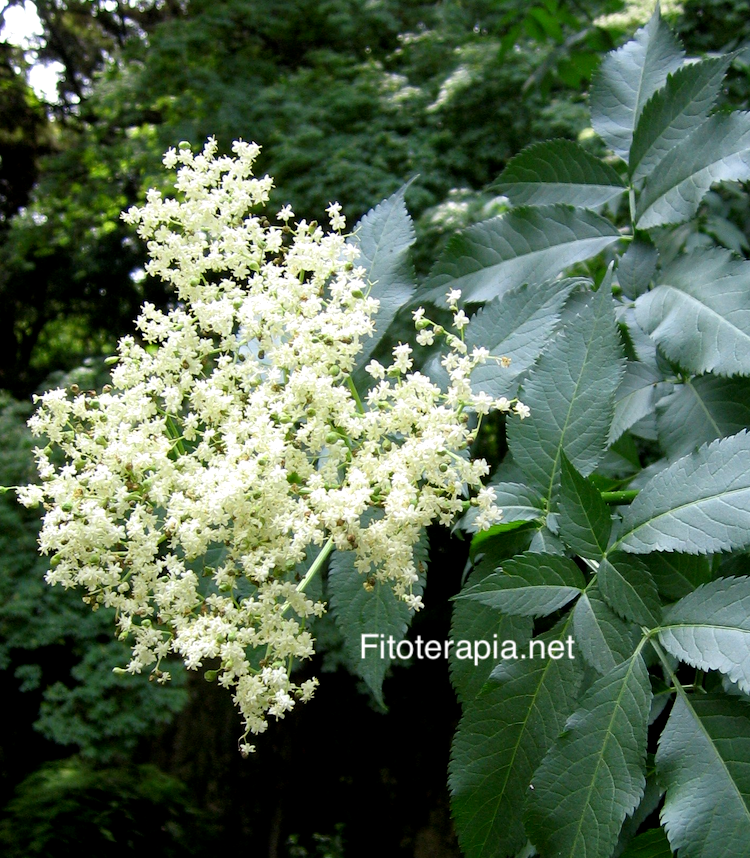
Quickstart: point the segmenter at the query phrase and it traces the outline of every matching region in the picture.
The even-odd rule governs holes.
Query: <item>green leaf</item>
[[[600,673],[604,674],[610,671],[616,666],[632,656],[637,644],[636,631],[616,615],[602,597],[597,583],[589,586],[577,602],[574,611],[574,631],[576,643],[587,663]]]
[[[570,140],[558,139],[535,144],[526,148],[512,159],[496,182],[491,186],[491,190],[508,197],[513,205],[544,205],[561,203],[586,208],[595,208],[624,193],[626,189],[618,174],[608,165]]]
[[[666,788],[666,799],[660,815],[673,850],[679,850],[680,858],[745,858],[750,840],[750,771],[747,762],[750,757],[750,706],[737,700],[711,695],[690,695],[679,694],[659,742],[656,761],[660,778]]]
[[[750,378],[720,378],[708,375],[687,380],[682,384],[676,385],[673,392],[661,399],[656,407],[658,436],[662,448],[669,458],[673,459],[691,452],[704,443],[734,434],[750,425]]]
[[[491,574],[477,585],[463,590],[456,598],[460,600],[471,600],[510,614],[535,617],[546,616],[562,607],[582,592],[586,583],[581,572],[573,561],[561,556],[528,552],[503,563],[502,571]]]
[[[516,853],[526,841],[521,818],[523,804],[534,771],[557,736],[574,706],[582,676],[581,664],[575,659],[530,659],[501,663],[482,694],[466,706],[455,736],[451,755],[449,783],[452,795],[452,811],[461,847],[467,858],[502,858]],[[569,618],[542,639],[547,643],[553,640],[565,641],[569,631]]]
[[[492,608],[471,601],[455,601],[453,605],[450,638],[455,641],[466,640],[473,643],[480,640],[493,641],[495,633],[499,642],[515,640],[520,648],[525,647],[531,638],[533,625],[531,618],[504,616]],[[464,703],[474,699],[484,685],[497,662],[491,659],[481,660],[475,665],[473,660],[457,658],[455,645],[449,652],[449,666],[451,681],[459,701]],[[517,534],[510,534],[506,538],[491,537],[485,544],[487,550],[482,559],[472,570],[466,584],[467,588],[473,586],[494,572],[498,565],[518,552],[525,550],[527,543],[519,542]]]
[[[527,550],[534,531],[530,529],[516,529],[501,531],[480,531],[473,536],[470,547],[470,560],[478,567],[486,568],[488,572],[493,572],[507,560]]]
[[[636,834],[660,806],[664,795],[664,789],[658,784],[653,763],[653,755],[647,755],[646,766],[647,770],[645,790],[637,809],[625,820],[620,833],[617,846],[613,855],[620,857],[621,850],[632,843]],[[649,719],[649,726],[654,723],[654,711],[661,705],[657,701],[657,695],[652,678],[652,689],[653,693]],[[667,702],[672,703],[672,693],[668,692],[663,695]],[[664,844],[668,847],[666,836],[659,827],[655,832],[661,832]]]
[[[487,221],[475,225],[452,237],[431,272],[418,297],[420,301],[431,300],[444,305],[446,292],[450,289],[460,289],[465,302],[486,302],[521,283],[538,284],[555,277],[571,265],[596,255],[619,239],[619,231],[607,220],[592,212],[564,206],[545,206],[537,208],[519,208]]]
[[[374,589],[370,592],[364,588],[365,578],[356,568],[354,551],[334,551],[329,562],[328,583],[329,599],[334,618],[344,638],[344,647],[350,662],[371,690],[376,700],[381,706],[385,706],[382,691],[383,678],[392,660],[387,657],[388,649],[384,651],[386,657],[381,658],[379,648],[366,649],[363,658],[362,634],[377,635],[368,641],[379,644],[381,634],[387,639],[391,635],[396,643],[403,640],[414,615],[402,600],[396,597],[391,586],[386,583],[375,582]],[[415,549],[415,560],[425,560],[427,553],[426,534]],[[421,581],[414,585],[414,592],[420,595],[423,586]]]
[[[636,654],[596,681],[585,693],[578,708],[568,720],[564,730],[533,777],[534,789],[528,797],[525,818],[529,836],[542,857],[569,858],[609,858],[617,841],[622,823],[637,807],[645,787],[645,762],[648,719],[651,699],[651,689],[647,670],[640,654]]]
[[[729,258],[729,254],[721,250],[703,251],[694,271],[688,274],[683,263],[680,273],[669,272],[673,281],[641,296],[636,303],[636,318],[639,325],[653,337],[669,358],[693,373],[715,372],[721,375],[750,375],[750,300],[746,285],[750,274],[750,264]],[[718,262],[716,266],[708,264],[712,259]],[[708,279],[698,279],[701,273]],[[679,273],[686,275],[680,280]]]
[[[363,340],[363,349],[357,358],[355,382],[359,383],[360,389],[365,389],[368,381],[363,370],[399,310],[413,295],[415,288],[415,276],[409,255],[409,249],[415,242],[414,226],[404,203],[404,195],[408,186],[405,186],[364,215],[355,227],[353,239],[360,247],[360,257],[356,262],[365,268],[367,281],[373,284],[370,294],[379,301],[379,307],[374,319],[376,335]]]
[[[629,166],[631,176],[636,180],[646,177],[669,151],[686,138],[706,116],[720,93],[723,79],[732,60],[731,54],[687,64],[669,76],[664,87],[654,94],[645,107],[634,133]]]
[[[709,117],[679,144],[669,151],[654,168],[639,199],[636,211],[636,227],[646,229],[667,224],[681,223],[694,215],[702,199],[713,184],[720,181],[742,181],[750,178],[750,113],[736,112],[731,114],[718,114]]]
[[[745,692],[750,694],[750,577],[733,578],[721,578],[701,586],[675,604],[665,615],[659,634],[659,640],[666,650],[679,659],[702,670],[718,670],[725,674]]]
[[[640,420],[655,412],[657,386],[663,381],[663,377],[645,361],[627,361],[625,372],[616,392],[614,414],[608,436],[608,445],[612,444]]]
[[[636,557],[620,552],[616,552],[601,562],[597,577],[600,590],[614,611],[629,621],[651,629],[658,626],[661,616],[661,603],[656,585],[647,567]]]
[[[531,540],[528,550],[533,553],[554,555],[561,556],[566,556],[566,549],[564,545],[554,533],[546,526],[542,526],[536,530]]]
[[[491,646],[497,638],[499,652],[503,652],[503,645],[509,641],[515,641],[519,653],[527,647],[532,633],[532,620],[526,617],[510,616],[503,616],[496,610],[480,604],[467,602],[456,602],[454,606],[451,627],[451,641],[470,641],[473,652],[476,641],[487,641]],[[451,681],[461,704],[467,704],[474,700],[484,686],[497,663],[495,658],[478,659],[476,665],[473,659],[457,658],[456,645],[449,650],[449,664]],[[483,655],[484,649],[480,645],[478,653]]]
[[[653,551],[678,551],[691,554],[707,554],[750,546],[750,471],[747,466],[750,449],[750,434],[742,432],[737,435],[712,442],[691,455],[681,458],[656,474],[641,490],[631,505],[625,510],[614,547],[633,553],[647,553]]]
[[[711,371],[723,375],[750,375],[750,263],[736,258],[728,250],[715,248],[685,255],[661,273],[659,286],[636,301],[636,317],[638,324],[652,336],[670,360],[677,362],[686,370],[697,374]]]
[[[646,831],[633,839],[625,850],[620,856],[620,858],[672,858],[673,853],[670,848],[668,839],[663,829],[657,828]]]
[[[526,522],[540,520],[544,517],[543,504],[537,493],[533,489],[521,484],[490,481],[489,485],[495,490],[496,494],[495,504],[503,510],[503,516],[501,522],[489,529],[488,534],[499,533],[516,528]],[[471,508],[465,515],[461,522],[461,528],[469,532],[477,532],[474,522],[478,513],[477,508]]]
[[[648,23],[636,32],[634,39],[605,57],[592,83],[591,94],[591,120],[594,129],[614,151],[627,162],[633,139],[634,131],[646,104],[653,94],[665,84],[668,74],[677,70],[681,65],[684,54],[666,24],[662,21],[658,9]]]
[[[647,290],[649,284],[655,272],[658,259],[658,251],[651,243],[638,235],[630,244],[627,250],[619,260],[616,271],[617,280],[626,297],[634,299]]]
[[[577,279],[552,280],[536,286],[525,284],[513,288],[485,305],[472,318],[465,338],[470,353],[475,347],[486,347],[494,358],[510,357],[511,364],[507,367],[492,358],[472,371],[471,380],[472,388],[497,398],[501,396],[512,397],[512,383],[535,362],[559,323],[560,311],[573,288],[588,281]]]
[[[559,519],[560,537],[577,555],[596,560],[603,555],[606,550],[612,525],[611,515],[597,488],[576,471],[563,452],[561,458],[561,486],[559,500]]]
[[[648,568],[656,584],[659,591],[667,600],[672,601],[679,599],[691,592],[697,587],[712,580],[713,577],[710,558],[704,556],[684,554],[675,552],[655,552],[641,556],[641,560]]]
[[[508,444],[514,460],[548,503],[551,499],[558,479],[561,454],[563,450],[576,469],[585,475],[592,473],[604,451],[612,415],[614,393],[620,381],[622,369],[619,339],[615,324],[612,299],[607,278],[597,293],[588,296],[578,316],[550,343],[522,388],[521,399],[531,410],[531,416],[524,421],[510,420],[507,429]]]

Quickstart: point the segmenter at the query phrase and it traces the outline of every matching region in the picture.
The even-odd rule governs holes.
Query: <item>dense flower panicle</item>
[[[345,220],[337,203],[328,206],[331,232],[300,220],[285,205],[274,224],[252,212],[267,203],[273,180],[252,176],[258,146],[235,142],[234,157],[219,157],[212,139],[198,156],[184,148],[167,152],[165,166],[177,169],[175,200],[151,190],[146,204],[123,215],[149,244],[148,272],[173,285],[178,303],[166,313],[146,303],[137,321],[139,336],[121,340],[111,382],[101,393],[57,390],[46,393],[29,425],[51,445],[36,452],[41,483],[19,491],[22,502],[46,506],[39,548],[52,556],[49,583],[84,588],[87,602],[116,608],[119,635],[134,640],[129,672],[150,669],[161,682],[170,677],[160,664],[173,651],[192,669],[216,660],[218,682],[232,690],[249,734],[264,731],[268,714],[278,717],[313,694],[316,680],[296,684],[289,675],[293,661],[311,656],[314,642],[304,623],[325,608],[305,595],[307,558],[319,552],[313,575],[331,548],[354,551],[364,581],[385,581],[415,610],[422,604],[411,588],[418,578],[412,553],[424,527],[435,521],[450,524],[472,490],[481,528],[499,519],[493,489],[481,486],[488,465],[465,454],[477,431],[468,414],[498,408],[526,416],[525,405],[471,393],[470,371],[489,357],[483,348],[468,354],[461,333],[467,322],[455,291],[449,296],[458,336],[414,313],[420,344],[445,336],[448,347],[443,363],[451,381],[446,392],[414,369],[411,346],[397,344],[389,367],[373,359],[366,368],[372,380],[369,391],[357,392],[350,376],[365,339],[372,335],[378,306],[358,260],[358,244],[344,235]]]

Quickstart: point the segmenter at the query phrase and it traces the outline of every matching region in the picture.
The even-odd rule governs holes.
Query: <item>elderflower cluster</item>
[[[466,493],[474,493],[478,526],[488,527],[500,517],[493,490],[481,486],[488,466],[466,454],[478,428],[468,412],[481,416],[496,407],[525,416],[522,405],[471,392],[471,370],[489,357],[485,349],[468,351],[461,334],[468,320],[450,294],[457,336],[414,314],[421,344],[445,336],[447,348],[443,363],[451,382],[444,391],[414,368],[411,346],[398,344],[387,367],[373,359],[366,368],[372,381],[367,391],[357,391],[351,376],[365,339],[373,334],[378,303],[358,261],[358,244],[344,235],[345,220],[337,203],[328,208],[332,230],[295,219],[288,205],[277,214],[277,226],[253,212],[267,202],[273,180],[252,176],[258,146],[237,141],[233,157],[219,157],[212,138],[197,156],[187,148],[167,152],[164,165],[177,169],[174,200],[150,190],[145,207],[131,209],[123,216],[149,244],[148,272],[173,285],[177,301],[167,313],[145,303],[137,322],[139,336],[121,340],[111,382],[102,392],[57,389],[44,394],[30,427],[50,443],[36,452],[41,483],[18,491],[22,502],[46,507],[39,548],[51,557],[49,583],[82,588],[91,607],[115,607],[119,637],[134,641],[128,672],[150,669],[159,682],[170,678],[161,665],[168,653],[178,654],[189,668],[219,664],[207,674],[232,691],[248,734],[263,732],[269,715],[279,717],[313,694],[317,681],[294,682],[292,664],[313,654],[313,639],[305,624],[325,607],[305,595],[305,587],[332,549],[353,551],[365,585],[385,581],[414,609],[421,607],[413,552],[423,528],[436,520],[448,525],[465,507]]]
[[[621,11],[598,16],[593,23],[598,27],[605,29],[628,31],[632,31],[647,23],[654,13],[654,4],[648,0],[625,0],[624,7]],[[661,0],[660,11],[663,18],[668,19],[675,18],[683,13],[684,0]]]

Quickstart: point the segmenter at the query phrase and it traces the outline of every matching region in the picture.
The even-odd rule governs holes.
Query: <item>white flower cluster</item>
[[[344,236],[345,221],[337,203],[328,208],[332,232],[295,218],[288,206],[278,213],[278,227],[252,212],[267,202],[272,180],[251,174],[258,147],[237,141],[233,157],[217,157],[214,139],[198,155],[185,148],[167,152],[165,166],[177,168],[175,200],[151,190],[146,204],[123,215],[149,244],[148,272],[172,284],[178,300],[168,313],[146,303],[136,323],[141,336],[122,339],[111,383],[100,393],[57,389],[45,394],[30,426],[50,444],[37,452],[41,484],[20,489],[21,502],[45,504],[40,550],[52,556],[49,583],[84,588],[88,603],[115,607],[120,637],[134,640],[130,673],[149,668],[160,682],[170,678],[159,664],[172,651],[192,669],[212,659],[220,666],[210,673],[233,692],[248,734],[264,731],[268,714],[279,717],[315,691],[316,679],[296,685],[290,675],[293,661],[310,657],[314,644],[305,620],[325,610],[303,592],[332,549],[353,550],[365,584],[386,580],[414,610],[422,603],[411,591],[417,576],[412,552],[423,528],[435,520],[448,524],[465,506],[466,491],[474,491],[481,527],[499,519],[493,491],[482,486],[486,462],[469,460],[467,448],[477,433],[468,412],[484,415],[494,406],[509,410],[514,404],[471,393],[470,371],[489,356],[481,348],[468,355],[463,339],[414,314],[422,344],[443,335],[449,345],[443,362],[451,381],[446,392],[414,370],[410,345],[398,344],[389,367],[370,361],[371,389],[359,393],[350,377],[378,307],[358,261],[358,245]],[[467,320],[451,294],[456,329],[461,332]],[[312,547],[320,553],[310,569],[304,565]]]
[[[625,0],[624,8],[620,11],[599,16],[594,21],[595,26],[605,29],[619,30],[630,32],[647,23],[654,11],[654,4],[648,0]],[[668,19],[676,18],[684,12],[682,0],[660,0],[660,11],[663,18]]]

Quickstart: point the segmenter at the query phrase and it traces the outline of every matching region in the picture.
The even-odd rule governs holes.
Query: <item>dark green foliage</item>
[[[279,189],[274,202],[292,204],[299,216],[319,219],[331,199],[340,200],[351,223],[419,173],[407,196],[422,240],[417,262],[422,267],[446,233],[500,209],[488,184],[523,145],[550,135],[573,137],[586,125],[580,83],[588,78],[604,35],[586,26],[589,7],[546,1],[525,11],[509,0],[498,3],[435,4],[397,0],[329,0],[315,4],[285,0],[145,3],[117,6],[102,2],[46,0],[38,5],[44,28],[40,56],[64,65],[60,104],[48,107],[54,126],[36,104],[14,114],[25,135],[19,154],[29,161],[28,170],[13,172],[21,194],[9,212],[13,228],[0,242],[7,269],[0,286],[4,309],[0,356],[0,386],[25,396],[54,368],[75,366],[85,355],[110,349],[115,338],[128,332],[143,299],[162,305],[169,299],[154,281],[139,278],[145,253],[119,221],[119,211],[140,201],[147,187],[162,184],[161,153],[183,139],[198,147],[212,134],[226,151],[235,138],[253,139],[264,147],[259,170],[273,174]],[[23,98],[22,76],[15,73],[8,85]],[[42,162],[45,135],[54,137],[53,152]],[[28,210],[16,213],[32,190]],[[557,73],[564,66],[569,84]]]
[[[328,596],[334,617],[343,637],[345,655],[349,669],[363,679],[381,707],[385,707],[382,689],[383,680],[391,662],[388,640],[395,646],[403,639],[414,615],[405,603],[395,596],[391,586],[364,577],[355,566],[355,553],[336,551],[331,558],[327,584]],[[415,559],[421,574],[425,571],[428,558],[427,538],[425,534],[415,550]],[[421,595],[423,584],[414,585],[414,595]],[[373,635],[366,640],[372,645],[363,649],[363,635]],[[381,657],[381,635],[383,636],[385,657]]]
[[[77,854],[123,856],[155,851],[166,858],[202,854],[210,841],[210,830],[206,818],[192,803],[184,785],[150,765],[97,769],[75,757],[46,765],[23,782],[6,808],[0,827],[0,843],[7,858],[30,858],[37,855],[46,858],[66,858]]]
[[[525,280],[527,293],[547,300],[551,276],[569,274],[574,259],[559,251],[560,209],[548,206],[566,188],[579,207],[565,210],[567,234],[577,239],[624,174],[629,176],[627,215],[612,211],[624,239],[583,246],[575,261],[607,252],[587,265],[596,278],[570,292],[566,280],[557,280],[565,300],[549,341],[532,366],[525,362],[519,397],[531,408],[531,418],[507,423],[507,444],[513,464],[502,463],[494,480],[513,525],[532,532],[531,551],[484,562],[481,581],[469,580],[457,601],[457,610],[475,602],[495,615],[477,614],[472,633],[494,629],[502,616],[534,617],[537,632],[549,627],[548,615],[572,629],[576,657],[587,669],[582,687],[571,675],[554,699],[511,695],[511,677],[542,669],[544,662],[502,660],[485,686],[471,695],[465,681],[458,687],[465,712],[454,741],[451,772],[455,819],[466,856],[667,856],[671,849],[691,858],[743,857],[750,828],[750,723],[748,719],[750,591],[741,553],[750,545],[750,441],[747,387],[750,326],[745,285],[750,263],[721,247],[682,250],[680,244],[715,181],[747,178],[748,116],[740,112],[711,114],[732,56],[688,64],[682,48],[656,12],[634,40],[605,58],[592,86],[593,127],[621,160],[618,174],[597,170],[588,154],[565,141],[533,146],[513,160],[495,185],[522,207],[450,241],[427,287],[462,288],[470,301],[494,301],[477,314],[472,344],[494,346],[487,318]],[[520,742],[526,724],[560,721],[532,756]],[[635,834],[658,806],[664,789],[661,830]],[[657,747],[655,787],[646,791],[647,752]],[[486,369],[476,386],[492,386],[493,372]],[[538,263],[518,265],[529,252]],[[474,536],[477,552],[489,537]],[[529,840],[538,852],[519,852]],[[522,226],[534,223],[533,240]]]

